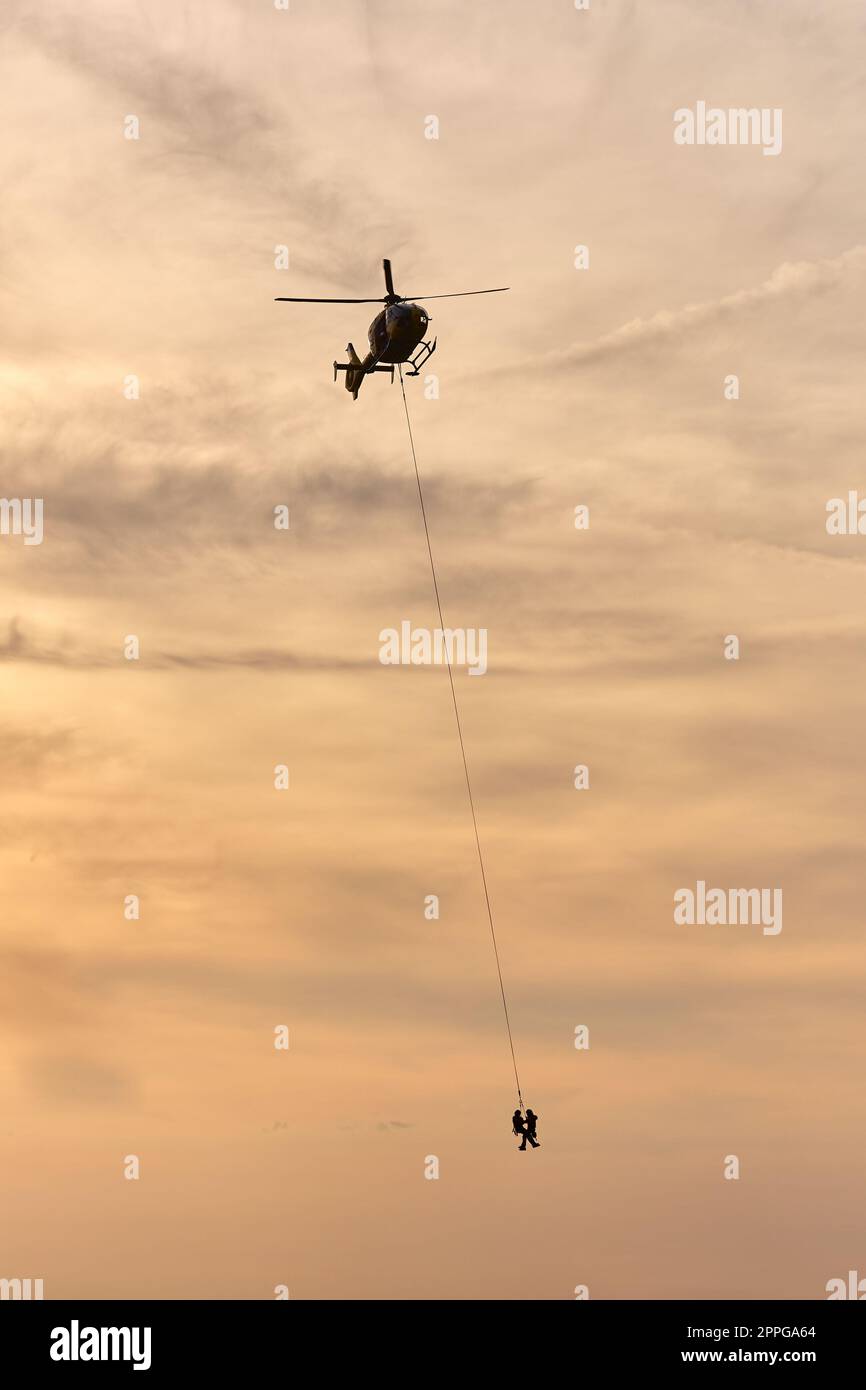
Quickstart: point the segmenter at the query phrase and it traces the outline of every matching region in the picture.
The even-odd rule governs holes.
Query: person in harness
[[[541,1146],[536,1136],[538,1117],[529,1107],[526,1112],[526,1124],[524,1141],[521,1147],[525,1148],[527,1139],[533,1148]]]
[[[520,1147],[525,1148],[526,1144],[525,1135],[526,1134],[523,1117],[521,1110],[517,1108],[512,1117],[512,1131],[514,1135],[523,1137],[523,1143]]]

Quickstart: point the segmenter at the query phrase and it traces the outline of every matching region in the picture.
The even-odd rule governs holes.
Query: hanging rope
[[[520,1109],[525,1109],[522,1097],[515,1052],[489,894],[466,753],[452,669],[447,644],[443,639],[443,644],[454,712],[466,783],[476,846],[496,966]],[[404,408],[433,583],[441,630],[445,632],[445,627],[420,475],[406,396],[401,364],[399,364],[399,375]]]

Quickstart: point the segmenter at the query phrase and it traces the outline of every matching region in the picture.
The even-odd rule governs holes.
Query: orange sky
[[[865,538],[827,535],[825,502],[861,487],[864,320],[862,5],[610,3],[293,0],[288,15],[263,3],[10,2],[0,76],[4,210],[0,271],[2,496],[44,498],[44,543],[2,535],[0,1142],[3,1277],[43,1277],[46,1297],[270,1298],[285,1283],[293,1299],[567,1299],[584,1283],[593,1297],[810,1298],[863,1262],[863,672]],[[510,1063],[444,670],[379,665],[382,628],[437,623],[398,386],[376,377],[354,403],[330,375],[349,338],[362,351],[373,307],[276,305],[274,295],[377,296],[385,254],[405,294],[511,284],[510,294],[430,303],[439,399],[407,383],[447,621],[489,631],[488,674],[456,673],[524,1093],[541,1118],[538,1153],[514,1153]],[[673,111],[697,103],[783,109],[783,152],[675,145]],[[672,894],[696,883],[784,890],[784,928],[675,926]],[[123,1179],[124,1155],[140,1156],[140,1181]],[[575,764],[590,766],[590,790],[573,790]],[[723,659],[725,635],[740,636],[740,661]],[[290,766],[290,790],[272,789],[277,763]],[[124,920],[126,895],[141,896],[141,920]],[[292,510],[287,534],[271,524],[278,503]],[[123,659],[126,634],[140,637],[141,660]],[[723,1180],[727,1154],[740,1157],[740,1181]],[[287,1054],[272,1047],[277,1024],[291,1029]],[[575,245],[589,245],[590,269],[574,270]],[[140,117],[140,140],[123,139],[127,115]]]

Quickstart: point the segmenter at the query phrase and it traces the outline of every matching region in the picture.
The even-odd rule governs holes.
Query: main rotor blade
[[[392,276],[391,263],[389,259],[383,259],[383,265],[387,295],[394,295],[394,290]]]
[[[490,293],[503,292],[510,289],[510,287],[497,287],[497,288],[463,292],[455,292],[448,294],[424,295],[412,295],[400,297],[406,300],[412,301],[417,300],[427,300],[435,298],[454,297],[464,297],[468,295],[476,295],[486,293]]]
[[[275,297],[275,302],[294,302],[317,303],[348,304],[362,304],[383,303],[383,298],[370,299],[326,298],[282,297]]]

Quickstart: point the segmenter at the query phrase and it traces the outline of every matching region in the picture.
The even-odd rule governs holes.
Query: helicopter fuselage
[[[376,362],[391,363],[400,363],[408,361],[416,347],[423,340],[428,324],[428,314],[419,304],[401,302],[389,305],[376,316],[369,328],[368,337],[371,355]]]

